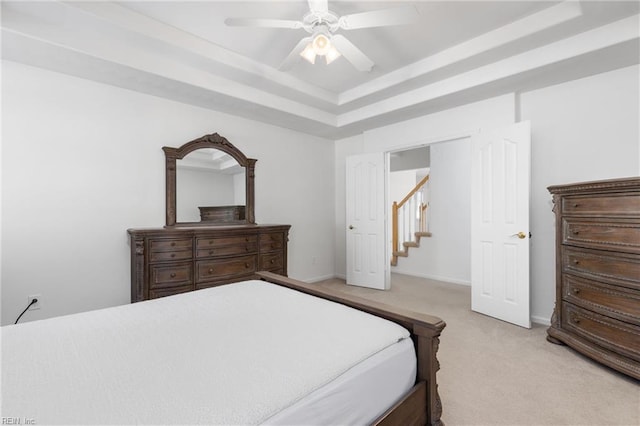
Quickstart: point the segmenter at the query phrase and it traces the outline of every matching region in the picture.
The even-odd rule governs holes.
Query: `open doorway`
[[[425,221],[427,230],[430,235],[419,239],[419,247],[409,246],[406,257],[399,257],[396,266],[391,266],[391,272],[410,275],[458,284],[471,285],[471,242],[470,238],[471,216],[471,138],[466,137],[416,146],[390,153],[389,182],[389,217],[392,217],[391,208],[392,203],[401,201],[400,195],[413,183],[409,191],[427,174],[429,175],[423,198],[427,204]],[[393,245],[391,228],[388,244]],[[393,227],[392,220],[388,226]]]
[[[397,266],[399,257],[407,257],[411,248],[418,245],[422,237],[430,236],[428,229],[429,181],[430,147],[426,145],[406,150],[393,152],[389,156],[388,191],[388,218],[389,232],[391,236],[391,266]]]

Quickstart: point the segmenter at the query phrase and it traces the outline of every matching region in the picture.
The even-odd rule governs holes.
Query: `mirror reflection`
[[[176,162],[176,213],[178,222],[198,222],[202,221],[223,222],[245,221],[246,190],[245,185],[245,169],[233,157],[220,150],[207,148],[195,150]]]

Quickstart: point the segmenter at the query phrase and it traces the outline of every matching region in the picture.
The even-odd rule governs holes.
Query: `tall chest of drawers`
[[[287,276],[287,244],[290,225],[243,225],[239,226],[225,226],[180,228],[128,229],[131,251],[131,301],[136,302],[254,278],[256,272],[262,270]]]
[[[547,339],[554,343],[563,343],[603,364],[640,380],[640,178],[621,179],[552,186],[548,188],[553,197],[556,220],[556,303]]]

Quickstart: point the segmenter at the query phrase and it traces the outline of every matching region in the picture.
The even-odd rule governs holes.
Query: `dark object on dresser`
[[[128,229],[131,248],[131,301],[136,302],[244,280],[257,278],[256,271],[268,271],[287,276],[287,246],[289,225],[243,225],[225,227],[221,226],[185,228]]]
[[[201,222],[207,222],[211,221],[219,223],[225,223],[242,221],[246,221],[245,206],[239,205],[232,206],[221,206],[199,207]]]
[[[640,380],[640,178],[621,179],[552,186],[548,188],[553,197],[556,220],[556,303],[547,338],[552,343],[563,343],[593,359],[632,377]]]

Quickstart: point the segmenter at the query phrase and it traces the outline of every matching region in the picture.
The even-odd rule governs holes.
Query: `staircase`
[[[411,190],[403,200],[398,203],[394,202],[392,206],[392,249],[391,266],[397,266],[399,257],[408,257],[410,247],[419,247],[421,238],[426,237],[431,237],[431,233],[428,230],[427,216],[428,198],[427,184],[429,180],[429,175],[427,175]]]
[[[419,247],[420,238],[425,237],[431,237],[432,234],[429,232],[414,232],[415,240],[413,241],[406,241],[402,243],[403,250],[395,251],[392,253],[391,266],[397,266],[399,256],[400,257],[408,257],[409,253],[409,247]]]

